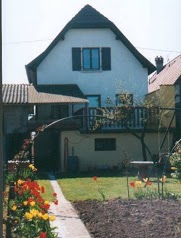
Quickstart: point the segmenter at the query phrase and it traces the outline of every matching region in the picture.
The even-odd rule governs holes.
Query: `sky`
[[[3,60],[3,84],[7,84],[28,83],[25,69],[25,65],[32,61],[36,57],[45,50],[62,29],[87,3],[97,10],[115,24],[120,30],[136,48],[136,49],[155,65],[155,56],[163,56],[165,64],[180,54],[181,54],[181,23],[180,18],[181,0],[88,0],[2,0],[2,26]]]

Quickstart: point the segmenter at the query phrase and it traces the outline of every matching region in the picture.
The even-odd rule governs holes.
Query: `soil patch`
[[[168,238],[172,237],[177,238],[181,237],[181,202],[176,200],[127,200],[116,199],[102,202],[96,201],[88,201],[74,202],[73,205],[77,211],[81,219],[84,223],[93,238],[150,238],[152,237],[155,238],[159,237]]]

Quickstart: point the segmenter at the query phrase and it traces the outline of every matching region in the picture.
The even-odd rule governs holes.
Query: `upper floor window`
[[[100,107],[101,103],[100,95],[87,95],[87,98],[89,102],[89,107],[96,107],[96,108]]]
[[[133,105],[133,94],[125,93],[121,94],[116,94],[116,106],[123,106],[128,105],[126,106],[130,105],[129,106]]]
[[[80,48],[76,47],[78,48],[72,48],[72,67],[73,71],[85,71],[104,70],[111,70],[111,48],[106,47],[98,48]]]
[[[83,56],[83,70],[100,70],[100,53],[99,48],[85,48],[82,50]]]

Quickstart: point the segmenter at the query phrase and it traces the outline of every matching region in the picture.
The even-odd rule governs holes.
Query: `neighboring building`
[[[23,138],[26,138],[27,133],[28,129],[28,115],[32,112],[31,105],[28,104],[28,85],[22,84],[5,84],[2,86],[3,106],[3,124],[4,134],[5,138],[4,143],[5,152],[7,160],[9,160],[13,159],[13,157],[19,150],[21,146]]]
[[[145,140],[151,149],[153,154],[158,153],[158,138],[157,133],[158,121],[156,117],[158,113],[157,108],[149,109],[137,106],[137,103],[141,101],[148,92],[147,76],[155,71],[155,67],[142,55],[137,50],[113,23],[89,5],[86,5],[79,13],[72,18],[44,52],[26,66],[27,75],[30,84],[28,88],[28,101],[30,105],[34,106],[34,114],[28,122],[28,130],[35,130],[36,126],[46,125],[51,125],[35,139],[35,150],[36,154],[35,161],[39,167],[44,168],[64,171],[68,169],[75,169],[79,160],[80,170],[86,170],[100,168],[115,168],[120,166],[125,156],[126,151],[132,160],[142,160],[142,149],[140,141],[129,130],[138,134],[145,130]],[[100,108],[105,108],[108,104],[111,101],[112,108],[109,107],[110,115],[115,115],[115,105],[119,107],[119,113],[121,112],[123,116],[122,120],[118,121],[106,119]],[[144,125],[144,119],[150,119],[146,128]],[[125,104],[125,97],[129,99],[129,105]],[[59,123],[50,124],[58,119]],[[165,135],[161,134],[160,139]]]
[[[148,86],[148,90],[149,94],[146,96],[154,102],[154,104],[159,106],[164,109],[162,109],[162,117],[160,122],[162,127],[166,127],[166,128],[170,127],[169,131],[175,131],[174,136],[175,140],[181,139],[181,54],[174,59],[163,66],[163,57],[157,57],[155,58],[157,69],[156,71],[149,80]],[[175,129],[177,130],[172,130]]]

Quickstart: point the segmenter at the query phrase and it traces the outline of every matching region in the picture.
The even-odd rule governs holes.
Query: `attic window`
[[[72,48],[72,70],[75,71],[92,71],[107,70],[111,70],[111,48],[106,47],[100,48],[80,48],[76,47],[78,48]]]
[[[99,48],[85,48],[82,50],[83,60],[82,58],[83,62],[83,70],[100,70],[100,55]]]

